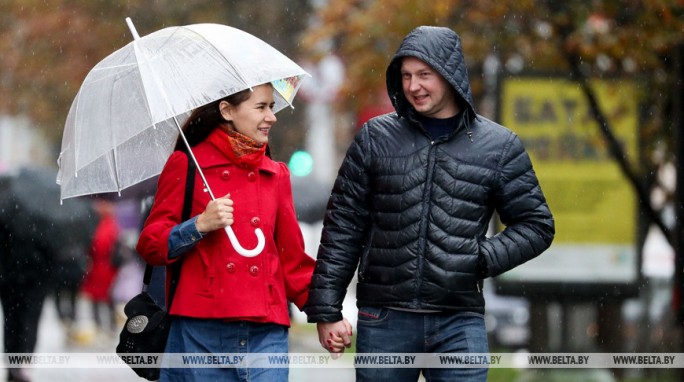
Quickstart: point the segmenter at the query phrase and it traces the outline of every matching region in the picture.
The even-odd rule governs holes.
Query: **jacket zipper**
[[[418,255],[418,267],[416,289],[416,303],[420,306],[421,301],[420,296],[420,292],[422,285],[422,279],[425,254],[427,250],[427,231],[429,224],[428,220],[431,207],[431,200],[430,198],[432,186],[432,180],[434,175],[435,161],[435,142],[430,140],[430,147],[428,153],[428,158],[426,184],[423,196],[424,206],[423,215],[421,220],[420,235],[420,241]]]

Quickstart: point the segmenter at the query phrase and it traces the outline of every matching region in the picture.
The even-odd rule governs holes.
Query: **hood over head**
[[[474,104],[466,65],[459,36],[452,30],[445,27],[421,26],[416,28],[405,37],[389,65],[386,72],[386,82],[388,94],[398,115],[407,117],[412,107],[403,94],[401,72],[402,57],[410,56],[420,59],[429,65],[447,80],[450,85],[454,88],[461,101],[460,108],[468,110],[471,114],[470,118],[475,118]]]

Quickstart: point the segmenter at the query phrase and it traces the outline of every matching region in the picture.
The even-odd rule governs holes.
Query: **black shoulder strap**
[[[188,165],[186,178],[185,191],[184,201],[182,213],[181,218],[182,223],[190,218],[192,206],[193,195],[195,183],[196,165],[193,159],[187,152],[188,161]]]
[[[184,195],[184,199],[181,220],[183,222],[190,219],[196,172],[196,166],[195,162],[187,152],[188,162]],[[180,274],[182,259],[174,263],[166,269],[171,270],[171,282],[169,290],[168,304],[167,311],[169,311],[175,292]],[[151,278],[153,267],[147,263],[143,280],[143,290],[146,290],[149,285]]]
[[[195,184],[196,165],[194,160],[188,152],[186,152],[188,161],[183,208],[181,218],[181,222],[187,221],[191,216],[192,203]],[[175,294],[176,289],[180,276],[182,261],[180,258],[179,260],[175,262],[166,270],[171,269],[171,281],[167,305],[167,311],[169,311]]]

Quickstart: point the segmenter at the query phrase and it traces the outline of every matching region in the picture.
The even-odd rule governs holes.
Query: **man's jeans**
[[[359,307],[357,330],[357,353],[489,353],[483,314],[471,312],[425,313],[411,312],[375,307]],[[356,372],[357,382],[385,381],[400,382],[413,382],[418,380],[421,369],[402,368],[365,368],[357,367]],[[422,369],[423,374],[427,382],[444,381],[486,381],[488,369],[486,365],[482,368],[440,368]]]

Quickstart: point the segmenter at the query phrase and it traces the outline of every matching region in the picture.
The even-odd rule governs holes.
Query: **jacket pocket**
[[[270,305],[276,305],[280,304],[281,300],[278,292],[278,288],[276,288],[273,284],[269,284],[268,286],[269,290],[269,301]]]
[[[215,281],[214,277],[206,277],[199,287],[196,292],[196,294],[206,298],[214,298],[214,281]]]
[[[369,324],[367,325],[379,324],[385,321],[389,314],[389,308],[379,307],[365,306],[367,307],[359,307],[358,312],[358,320],[357,318],[359,324]]]
[[[373,234],[372,233],[366,243],[365,249],[362,253],[360,257],[360,261],[359,265],[358,274],[359,281],[366,281],[367,275],[366,271],[368,266],[369,259]]]

